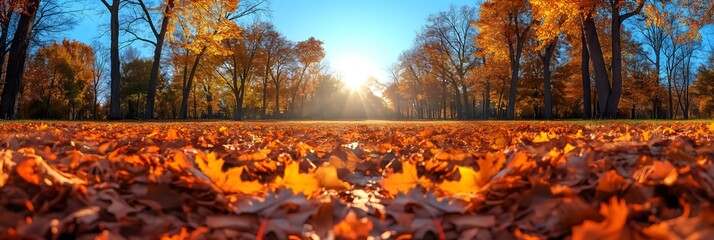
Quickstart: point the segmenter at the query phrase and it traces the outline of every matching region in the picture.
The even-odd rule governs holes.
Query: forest
[[[392,65],[383,67],[389,72],[389,80],[370,77],[355,87],[345,83],[340,73],[329,67],[322,41],[313,37],[296,41],[285,38],[264,16],[271,12],[268,0],[195,1],[175,0],[102,0],[101,18],[95,24],[106,24],[106,46],[99,42],[87,43],[71,39],[57,39],[55,34],[75,27],[77,15],[89,10],[69,7],[83,1],[37,0],[4,0],[0,8],[0,46],[2,50],[0,114],[5,119],[117,120],[122,119],[520,119],[610,119],[614,118],[655,119],[709,118],[714,110],[714,57],[710,43],[702,41],[702,34],[710,34],[714,4],[704,0],[638,0],[580,1],[500,0],[474,2],[473,6],[456,6],[430,15],[410,46]],[[150,47],[153,56],[144,58],[137,48]]]

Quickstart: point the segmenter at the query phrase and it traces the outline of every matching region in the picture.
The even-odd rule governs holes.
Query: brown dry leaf
[[[431,187],[433,184],[432,182],[423,176],[421,177],[418,176],[416,167],[413,163],[407,162],[402,162],[402,173],[395,173],[387,174],[387,176],[382,179],[381,184],[382,188],[383,188],[392,195],[396,195],[401,192],[406,193],[411,189],[420,186],[427,188]]]
[[[362,218],[358,219],[353,211],[351,211],[345,216],[344,220],[334,226],[333,230],[336,237],[342,239],[361,239],[369,237],[371,232],[373,228],[373,224],[370,220],[366,218]]]
[[[216,154],[212,152],[204,156],[204,154],[197,154],[195,161],[199,169],[208,176],[215,185],[225,192],[232,193],[255,194],[264,192],[264,185],[256,181],[243,181],[241,177],[244,169],[244,167],[234,167],[225,172],[222,170],[224,163],[224,159],[216,158]]]
[[[310,196],[314,193],[319,189],[320,183],[313,174],[304,174],[299,172],[299,164],[296,162],[286,165],[284,173],[282,177],[278,177],[275,181],[275,185],[279,187],[283,187],[291,189],[295,194],[302,193],[307,196]]]

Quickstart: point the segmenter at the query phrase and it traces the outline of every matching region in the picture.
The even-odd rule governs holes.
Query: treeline
[[[402,54],[398,62],[391,66],[392,81],[385,94],[391,107],[401,115],[410,118],[443,119],[483,119],[622,118],[672,118],[710,117],[712,112],[712,74],[714,55],[705,59],[699,30],[713,21],[714,1],[698,1],[617,0],[611,1],[580,0],[492,0],[483,2],[479,7],[455,7],[431,16],[415,40],[413,47]]]
[[[34,44],[27,40],[22,42],[32,45],[16,56],[12,50],[7,62],[24,65],[20,76],[8,75],[3,85],[3,107],[0,113],[4,118],[79,119],[169,119],[229,118],[237,120],[246,119],[359,119],[392,117],[383,100],[366,86],[362,89],[347,89],[336,73],[325,67],[323,42],[312,37],[303,41],[293,42],[274,29],[272,23],[260,21],[260,17],[267,11],[267,2],[263,0],[235,1],[183,1],[177,0],[155,1],[142,0],[136,1],[103,1],[108,14],[110,46],[106,48],[96,44],[92,46],[72,40]],[[41,9],[45,3],[37,0],[3,2],[9,21],[5,29],[15,33],[12,49],[25,28],[33,28],[22,19],[43,16],[33,11],[38,5]],[[148,45],[154,55],[150,58],[142,58],[134,44]],[[70,19],[74,13],[65,8],[60,14]],[[21,64],[21,56],[27,56],[26,62]],[[121,50],[119,44],[127,46]]]
[[[326,66],[323,42],[313,37],[295,42],[288,39],[267,22],[259,20],[268,10],[267,0],[99,0],[108,26],[108,47],[52,37],[71,27],[80,11],[69,6],[83,1],[35,0],[10,0],[0,3],[0,46],[2,50],[0,113],[1,118],[84,119],[190,119],[207,118],[254,119],[342,119],[347,118],[476,119],[631,118],[674,118],[709,117],[714,109],[714,56],[704,61],[700,29],[713,22],[714,3],[710,1],[606,0],[491,0],[474,7],[455,7],[431,15],[411,46],[391,67],[391,79],[370,79],[361,90],[350,89]],[[135,45],[150,46],[150,58],[141,57]]]

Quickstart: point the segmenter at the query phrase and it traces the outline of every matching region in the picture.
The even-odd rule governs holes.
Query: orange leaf
[[[299,173],[299,165],[297,162],[293,162],[293,163],[286,165],[284,173],[282,177],[278,177],[275,181],[275,185],[291,189],[295,194],[302,193],[307,196],[311,195],[318,190],[319,186],[318,180],[311,174],[307,174]]]
[[[605,217],[605,220],[601,222],[596,222],[589,220],[587,220],[581,225],[573,227],[572,240],[589,239],[622,239],[627,235],[622,231],[627,221],[628,214],[629,212],[625,200],[618,200],[614,197],[610,199],[610,204],[601,203],[600,213]]]
[[[420,185],[427,188],[433,185],[433,183],[424,177],[418,177],[417,172],[416,166],[413,164],[405,161],[402,165],[402,172],[389,174],[381,181],[381,186],[391,194],[396,195],[400,192],[407,193],[410,189],[414,188],[418,185]]]
[[[337,172],[337,168],[334,166],[328,165],[324,165],[320,167],[315,171],[315,177],[319,183],[320,186],[328,189],[345,190],[350,188],[350,184],[345,182],[338,178]]]
[[[195,160],[199,169],[211,179],[215,185],[225,192],[234,193],[254,194],[262,192],[264,187],[263,185],[256,181],[244,181],[240,178],[244,169],[243,167],[238,167],[232,168],[225,172],[222,169],[224,163],[224,159],[216,158],[216,153],[210,153],[204,157],[202,153],[198,153]]]
[[[355,212],[350,211],[346,216],[344,220],[334,226],[333,230],[336,237],[340,239],[361,239],[369,237],[371,232],[373,228],[373,223],[366,218],[357,219]]]

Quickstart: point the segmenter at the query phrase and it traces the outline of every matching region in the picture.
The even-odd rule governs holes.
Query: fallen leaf
[[[401,192],[406,193],[411,189],[420,186],[427,188],[434,184],[429,180],[423,176],[421,177],[418,176],[416,167],[413,163],[407,162],[402,162],[402,173],[395,173],[387,174],[382,180],[380,186],[392,195],[396,195]]]
[[[373,223],[366,218],[362,218],[358,219],[353,211],[351,211],[345,216],[344,220],[335,225],[333,229],[335,236],[341,239],[360,239],[369,237],[371,232],[373,228]]]

